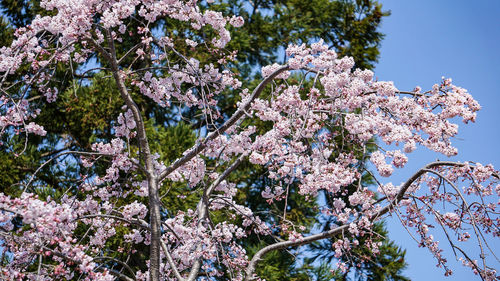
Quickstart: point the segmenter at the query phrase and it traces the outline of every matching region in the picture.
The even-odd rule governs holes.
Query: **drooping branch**
[[[284,248],[299,246],[311,243],[315,241],[324,239],[332,237],[341,233],[348,229],[349,225],[343,225],[331,230],[292,241],[289,240],[275,243],[267,246],[259,250],[253,257],[249,263],[245,271],[246,275],[245,280],[248,281],[256,279],[253,276],[255,270],[258,262],[261,260],[264,255],[274,250],[286,249]]]
[[[401,201],[409,188],[419,177],[426,173],[431,169],[436,167],[443,166],[462,167],[468,164],[458,162],[448,161],[436,161],[428,164],[420,169],[405,182],[402,186],[396,197],[393,202],[394,204],[389,205],[385,207],[380,215],[382,215],[393,209],[395,205]],[[498,179],[500,179],[498,174],[494,173],[492,176]],[[475,166],[469,165],[473,168]],[[385,208],[389,208],[386,211]]]
[[[99,256],[101,257],[95,257],[92,259],[97,260],[109,260],[111,261],[119,264],[129,271],[129,273],[133,276],[133,280],[137,279],[136,278],[135,273],[129,265],[122,261],[115,258],[103,256]]]
[[[33,174],[28,182],[25,186],[23,192],[27,190],[34,180],[39,171],[48,164],[52,161],[56,159],[61,156],[71,154],[81,155],[88,156],[111,156],[113,155],[103,153],[95,152],[74,151],[65,151],[59,153],[53,157],[47,160],[38,167]]]
[[[350,225],[342,225],[338,227],[318,234],[312,235],[299,239],[291,241],[292,240],[278,242],[267,246],[258,251],[252,258],[245,271],[246,275],[245,280],[247,281],[254,280],[253,274],[254,274],[257,264],[265,254],[274,250],[277,250],[304,245],[319,240],[330,238],[347,230]],[[369,218],[370,221],[374,221],[380,218],[385,214],[396,208],[398,203],[402,200],[410,187],[416,180],[433,168],[441,166],[455,166],[460,167],[465,165],[464,163],[445,161],[437,161],[428,164],[420,169],[405,182],[400,189],[396,197],[386,206],[381,209]],[[498,174],[493,176],[498,177]]]
[[[128,276],[118,271],[111,269],[98,266],[96,269],[102,272],[107,270],[109,273],[123,280],[128,281],[133,281],[137,280],[135,278],[131,278]],[[46,251],[50,251],[52,254],[69,262],[75,264],[80,264],[82,263],[78,261],[72,258],[71,258],[64,254],[47,247],[43,246],[41,246],[42,249]]]

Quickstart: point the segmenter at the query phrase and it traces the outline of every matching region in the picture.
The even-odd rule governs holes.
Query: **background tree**
[[[382,17],[388,14],[382,12],[379,3],[372,1],[314,1],[314,3],[267,1],[260,2],[228,1],[211,7],[226,14],[230,11],[237,11],[248,23],[232,34],[233,40],[229,43],[230,48],[237,50],[237,63],[233,63],[249,86],[258,82],[259,74],[251,81],[252,69],[270,63],[278,54],[280,49],[291,43],[307,42],[323,37],[331,48],[342,54],[353,55],[358,66],[371,68],[378,55],[378,47],[383,35],[377,31]],[[36,120],[46,128],[51,128],[47,133],[52,136],[51,146],[55,147],[69,139],[64,145],[65,149],[74,150],[89,149],[92,142],[112,138],[111,130],[113,119],[120,111],[120,100],[111,94],[115,91],[104,79],[105,75],[99,75],[91,80],[92,72],[87,72],[87,85],[64,91],[60,98],[64,103],[48,104]],[[154,121],[148,125],[157,128],[150,130],[155,143],[162,144],[155,147],[163,161],[172,161],[180,156],[176,152],[185,150],[194,143],[195,135],[190,132],[191,128],[178,122],[177,118],[167,111],[156,108],[153,103],[144,103],[144,115],[154,114]],[[38,1],[1,1],[6,19],[10,21],[12,27],[18,27],[29,23],[37,13],[46,13],[40,7]],[[294,270],[294,255],[286,251],[274,254],[282,258],[268,258],[261,271],[264,277],[271,280],[292,278],[301,271]],[[54,155],[40,153],[40,144],[30,139],[31,157],[16,158],[18,170],[7,169],[3,175],[7,182],[2,186],[12,186],[31,169],[27,168]],[[311,225],[315,222],[314,203],[307,203],[297,198],[290,198],[288,204],[294,211],[294,216],[287,219]],[[65,173],[75,173],[79,167],[67,168],[75,164],[68,160],[61,171],[48,170],[39,172],[37,178],[57,190],[66,189],[57,185],[67,182]],[[236,173],[238,178],[246,177],[246,181],[255,184],[259,182],[266,183],[264,170],[256,165],[247,166]],[[234,112],[234,102],[239,98],[228,91],[219,101],[222,114],[228,116]],[[240,203],[251,204],[265,210],[269,208],[264,199],[259,202],[251,191],[247,190],[239,196]],[[141,41],[139,37],[127,37],[117,50],[122,55]],[[179,23],[166,21],[152,28],[163,28],[167,34],[170,30],[179,29]],[[160,126],[165,123],[176,126],[173,130],[183,137],[170,137]],[[183,201],[167,195],[163,200],[180,208],[187,208]],[[65,87],[74,87],[71,81],[79,77],[68,78],[68,73],[61,72],[60,79],[66,81]],[[190,48],[184,41],[184,37],[175,36],[176,43],[186,49]],[[195,119],[199,112],[195,111],[183,113],[186,119]],[[251,250],[253,243],[262,244],[257,237],[245,241]],[[405,264],[403,259],[398,258],[399,264],[394,273],[401,271]],[[201,61],[208,59],[202,52],[197,58]],[[191,127],[196,128],[204,125],[198,120]],[[12,161],[6,150],[4,163]],[[52,192],[52,188],[44,188],[44,194]],[[324,252],[332,248],[328,245],[324,244]],[[401,258],[404,254],[395,250]],[[187,140],[182,143],[175,143],[179,140]],[[44,150],[49,150],[46,142]]]

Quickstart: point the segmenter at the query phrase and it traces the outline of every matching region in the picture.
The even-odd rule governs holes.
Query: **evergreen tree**
[[[379,56],[378,48],[383,36],[378,30],[382,18],[388,15],[376,1],[339,1],[319,0],[305,1],[289,0],[285,1],[269,0],[244,1],[231,0],[219,3],[215,9],[223,12],[240,14],[246,22],[226,48],[239,51],[236,55],[238,64],[228,64],[229,68],[236,68],[246,78],[245,83],[255,85],[259,77],[254,75],[256,69],[277,59],[285,60],[283,48],[292,43],[308,43],[323,37],[329,46],[341,55],[353,56],[358,67],[371,69]],[[79,71],[61,65],[57,70],[61,81],[59,101],[53,104],[45,103],[37,122],[48,129],[49,141],[30,137],[25,153],[17,158],[8,157],[9,152],[22,150],[24,145],[23,138],[13,134],[4,137],[3,142],[9,144],[0,154],[2,163],[0,181],[4,193],[17,194],[27,187],[17,184],[31,180],[25,174],[33,174],[39,165],[69,150],[83,151],[89,149],[92,143],[111,138],[114,121],[121,107],[115,87],[110,85],[110,74]],[[180,106],[177,112],[159,109],[146,99],[141,99],[141,106],[144,116],[154,116],[154,122],[149,123],[150,141],[161,152],[160,159],[168,163],[176,159],[180,153],[193,145],[198,131],[206,127],[199,117],[197,122],[187,123],[182,120],[196,120],[200,112],[196,110],[186,110]],[[310,249],[321,262],[319,266],[307,265],[297,267],[294,252],[273,252],[258,269],[260,275],[270,280],[314,280],[345,279],[347,275],[332,275],[329,270],[334,259],[331,250],[331,241],[326,240]],[[387,240],[381,239],[384,243],[380,250],[385,252],[372,260],[362,246],[353,257],[343,257],[347,262],[352,261],[351,268],[359,280],[407,280],[400,274],[404,266],[404,252]],[[58,197],[65,192],[78,193],[67,179],[82,172],[69,155],[57,158],[61,167],[42,168],[37,174],[32,191],[44,196]],[[260,166],[245,164],[232,177],[244,178],[247,185],[240,188],[239,200],[262,210],[264,219],[270,222],[281,220],[277,210],[283,210],[285,202],[278,202],[270,208],[267,203],[255,200],[256,186],[265,186],[269,180]],[[1,5],[3,15],[0,23],[1,45],[9,45],[15,28],[29,23],[33,17],[41,11],[38,1],[24,1],[2,0]],[[315,218],[318,212],[314,205],[293,197],[286,203],[290,211],[286,219],[310,227],[319,222]],[[191,193],[193,198],[178,198],[179,193],[191,187],[166,182],[163,187],[162,203],[178,210],[195,204],[196,192]],[[235,97],[228,93],[219,102],[222,116],[230,116],[234,111]],[[129,37],[120,44],[117,52],[122,54],[135,49],[141,38]],[[250,254],[266,241],[251,235],[245,246]],[[122,241],[114,241],[108,247],[114,251],[113,255],[124,255],[127,251],[119,252]],[[151,28],[161,29],[167,34],[173,29],[169,20]],[[141,268],[141,251],[131,255],[132,265]],[[178,24],[175,28],[178,33],[171,36],[181,43],[185,39]],[[211,57],[201,52],[195,57],[204,62],[211,61]],[[40,95],[34,91],[27,94],[31,100],[41,99]],[[382,236],[388,235],[381,224],[376,231]],[[98,167],[93,171],[96,175],[104,173],[104,166]],[[99,67],[102,62],[97,56],[95,65],[88,65],[89,68]],[[84,78],[87,83],[75,85],[76,78]],[[131,63],[137,70],[150,66]],[[277,240],[284,233],[275,233]],[[268,124],[254,124],[263,128]],[[135,175],[121,175],[124,179]],[[77,72],[84,77],[75,77]],[[167,128],[158,125],[169,124]],[[186,42],[185,49],[191,48]],[[138,24],[131,20],[130,25]],[[196,36],[208,36],[201,33]],[[292,184],[290,192],[294,192]]]

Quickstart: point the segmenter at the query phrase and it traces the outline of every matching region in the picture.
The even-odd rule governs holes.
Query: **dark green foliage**
[[[230,0],[221,4],[219,9],[228,13],[235,13],[244,17],[246,24],[240,28],[230,43],[230,49],[239,50],[238,62],[243,62],[244,73],[250,66],[265,65],[278,61],[283,62],[284,55],[280,48],[284,49],[290,44],[310,43],[322,39],[341,56],[353,56],[357,67],[364,68],[372,68],[379,55],[378,47],[384,35],[377,30],[384,16],[388,16],[389,12],[383,12],[381,5],[374,1],[368,0],[358,1],[300,0],[258,0],[250,2]]]
[[[338,1],[322,0],[228,0],[210,7],[224,13],[242,15],[247,23],[239,29],[231,28],[232,40],[227,47],[228,52],[237,49],[237,62],[224,66],[240,73],[243,86],[252,89],[258,84],[260,77],[258,73],[261,66],[286,60],[283,50],[289,44],[311,43],[323,38],[328,45],[342,56],[349,55],[354,57],[357,67],[372,68],[379,55],[378,47],[384,36],[378,30],[382,18],[388,15],[375,0]],[[17,157],[12,157],[12,152],[21,152],[24,148],[24,136],[12,134],[2,142],[7,143],[0,152],[0,192],[18,195],[38,167],[62,150],[89,151],[92,143],[111,140],[115,120],[122,109],[123,104],[110,74],[103,71],[96,73],[88,72],[83,84],[79,84],[65,64],[57,67],[59,97],[56,103],[47,103],[34,91],[29,93],[30,98],[40,100],[42,110],[36,121],[46,129],[49,137],[47,142],[30,135],[25,152]],[[181,108],[179,112],[155,106],[154,102],[139,95],[133,85],[129,85],[144,117],[148,117],[147,130],[152,150],[159,153],[159,159],[169,164],[195,143],[200,130],[207,128],[198,110]],[[334,265],[330,239],[309,248],[309,255],[315,255],[316,263],[309,259],[299,266],[295,260],[296,250],[273,252],[264,257],[257,270],[259,275],[269,280],[346,280],[346,275],[331,271]],[[238,203],[251,206],[269,224],[280,224],[285,204],[283,200],[269,204],[259,195],[264,186],[272,184],[261,166],[244,163],[230,176],[229,181],[238,183],[239,192],[236,196]],[[357,280],[408,280],[400,275],[404,265],[404,252],[391,242],[384,242],[381,255],[375,258],[362,246],[350,256]],[[68,178],[79,178],[82,169],[69,154],[66,158],[58,158],[60,165],[49,165],[40,170],[29,190],[43,196],[59,197],[65,191],[76,193],[79,182],[69,182]],[[34,16],[41,12],[38,1],[28,0],[20,1],[2,0],[0,7],[3,12],[0,22],[1,47],[12,41],[13,29],[29,23]],[[164,217],[171,217],[169,211],[186,210],[195,206],[200,194],[198,189],[165,180],[161,188]],[[289,187],[290,196],[287,202],[286,219],[310,229],[319,222],[317,204],[298,195],[296,184]],[[150,28],[158,28],[175,39],[180,52],[189,53],[203,63],[210,62],[217,64],[204,48],[192,49],[184,43],[185,36],[209,37],[209,34],[197,34],[182,32],[188,28],[168,20]],[[111,257],[130,257],[129,265],[136,270],[144,270],[149,247],[143,243],[131,254],[129,245],[122,240],[112,238],[105,246],[102,252]],[[250,256],[265,245],[287,237],[283,232],[276,230],[271,238],[252,235],[242,242]],[[220,98],[218,106],[224,118],[228,118],[236,109],[236,103],[239,97],[236,93],[228,91]],[[127,37],[116,48],[120,57],[140,42],[140,38]],[[148,199],[131,194],[117,200],[119,205]],[[264,131],[273,125],[265,122],[244,123],[243,126],[256,125],[258,131]],[[104,173],[107,162],[100,162],[90,172],[97,175]],[[130,59],[127,63],[134,69],[148,67]],[[128,177],[141,178],[139,174],[121,175],[126,190]],[[214,223],[225,218],[223,213],[213,213]],[[385,238],[388,232],[380,224],[376,231]],[[351,151],[356,149],[355,145],[346,145],[344,149]],[[138,22],[130,21],[129,28],[137,27]],[[120,228],[116,231],[127,233],[128,229]],[[103,64],[99,57],[95,56],[97,64]],[[131,150],[136,149],[131,138]],[[178,196],[187,192],[187,198]]]
[[[379,249],[380,253],[375,257],[364,245],[367,242],[365,238],[358,238],[359,246],[353,247],[349,254],[343,256],[341,260],[346,263],[349,270],[347,273],[343,273],[337,270],[335,280],[350,280],[353,274],[347,274],[354,271],[355,280],[372,281],[390,280],[397,281],[407,281],[409,279],[403,275],[402,271],[406,268],[407,264],[404,260],[405,253],[406,251],[397,246],[394,242],[388,240],[388,232],[383,223],[376,223],[373,229],[378,235],[372,238],[374,242],[383,242]],[[305,259],[306,263],[322,262],[322,264],[330,264],[335,260],[334,253],[330,250],[332,241],[327,240],[323,240],[317,243],[314,243],[309,246],[313,257]],[[330,239],[334,241],[340,238],[340,237]]]
[[[19,27],[24,26],[30,23],[33,18],[38,14],[42,13],[44,10],[41,9],[39,5],[39,1],[31,0],[1,0],[1,10],[3,14],[14,27]]]

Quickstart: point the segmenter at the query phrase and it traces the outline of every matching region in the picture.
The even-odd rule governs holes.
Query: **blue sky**
[[[456,0],[425,0],[413,1],[391,0],[380,0],[385,10],[390,10],[392,14],[384,19],[381,31],[387,35],[382,43],[381,56],[374,73],[381,80],[392,80],[400,90],[411,90],[417,85],[427,90],[443,76],[452,78],[454,84],[467,89],[482,106],[476,123],[465,125],[461,122],[459,136],[454,140],[454,144],[459,150],[459,155],[451,159],[458,161],[465,161],[469,160],[492,164],[500,170],[500,0],[480,0],[476,1]],[[450,251],[446,251],[449,263],[456,274],[447,278],[443,276],[443,271],[435,267],[436,262],[428,251],[417,246],[396,219],[390,219],[388,224],[391,238],[406,249],[409,266],[405,274],[414,281],[447,280],[481,280],[469,270],[458,264]],[[438,159],[445,160],[445,156],[427,152],[424,148],[420,148],[409,156],[409,164],[403,169],[395,171],[395,175],[386,180],[398,184],[428,162]],[[496,249],[500,249],[500,243],[496,242]]]

